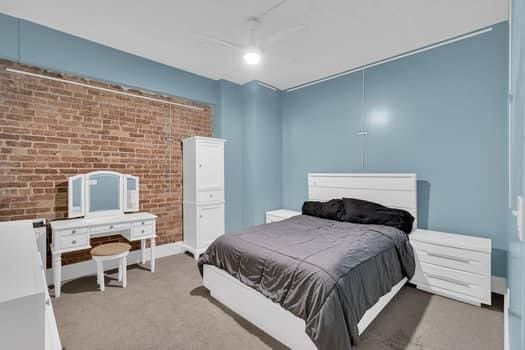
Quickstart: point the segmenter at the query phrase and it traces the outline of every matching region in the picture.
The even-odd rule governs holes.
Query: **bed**
[[[204,285],[213,297],[287,346],[293,349],[348,349],[358,341],[358,337],[411,277],[415,266],[412,250],[405,233],[395,228],[378,225],[361,225],[302,215],[279,222],[252,227],[237,233],[222,236],[213,243],[199,261]],[[350,197],[376,202],[389,207],[404,209],[416,217],[416,178],[414,174],[308,174],[308,200],[326,201],[335,198]]]

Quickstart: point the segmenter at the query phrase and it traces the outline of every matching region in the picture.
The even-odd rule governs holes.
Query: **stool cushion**
[[[108,256],[120,254],[130,250],[131,249],[131,245],[126,243],[106,243],[108,244],[103,244],[93,248],[90,252],[92,256]]]

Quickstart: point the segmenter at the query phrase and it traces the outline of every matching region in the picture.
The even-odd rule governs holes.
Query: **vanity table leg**
[[[141,245],[142,261],[143,266],[146,262],[146,239],[141,239]]]
[[[54,279],[54,290],[55,298],[59,298],[61,293],[61,262],[61,253],[57,253],[52,255],[53,259],[52,258],[52,263]]]
[[[155,242],[155,238],[151,238],[150,241],[150,248],[151,252],[150,263],[150,268],[151,272],[154,272],[155,270],[155,257],[156,259],[155,252],[155,248],[156,244]]]
[[[127,284],[127,259],[125,255],[122,259],[121,266],[123,266],[122,273],[122,284],[123,288],[126,288]]]
[[[123,260],[119,260],[118,267],[118,281],[121,282],[122,282],[123,276],[123,268],[124,270]]]

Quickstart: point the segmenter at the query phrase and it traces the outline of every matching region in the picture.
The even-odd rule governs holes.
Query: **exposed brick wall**
[[[7,72],[6,67],[17,68],[37,73],[54,74],[29,67],[22,67],[8,61],[0,61],[0,221],[22,219],[45,218],[50,220],[67,217],[67,177],[76,174],[105,169],[140,176],[140,198],[141,210],[154,213],[159,217],[157,223],[158,245],[182,240],[182,154],[181,139],[193,135],[212,136],[213,112],[210,106],[193,104],[205,110],[195,110],[171,105],[171,123],[170,118],[170,105],[50,80]],[[89,259],[88,250],[63,255],[63,264]],[[122,239],[117,236],[97,239],[92,244]],[[114,89],[122,88],[89,80],[89,84]],[[191,104],[193,103],[175,98],[150,95],[157,98]],[[170,134],[170,124],[173,138],[171,145],[167,138]],[[75,77],[67,77],[68,80],[87,82]]]

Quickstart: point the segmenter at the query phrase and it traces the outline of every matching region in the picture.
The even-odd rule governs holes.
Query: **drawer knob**
[[[144,233],[146,231],[142,230],[141,233]]]
[[[199,168],[202,168],[202,164],[199,164]]]
[[[146,224],[144,223],[146,222],[142,221],[142,225]]]
[[[112,225],[111,224],[109,228],[112,229],[115,227]]]
[[[202,213],[199,217],[202,219],[203,217]]]
[[[213,194],[210,194],[210,198],[213,198]]]
[[[76,230],[72,230],[72,234],[75,234],[76,232]]]
[[[77,242],[78,241],[74,240],[73,239],[72,244],[76,244]]]

